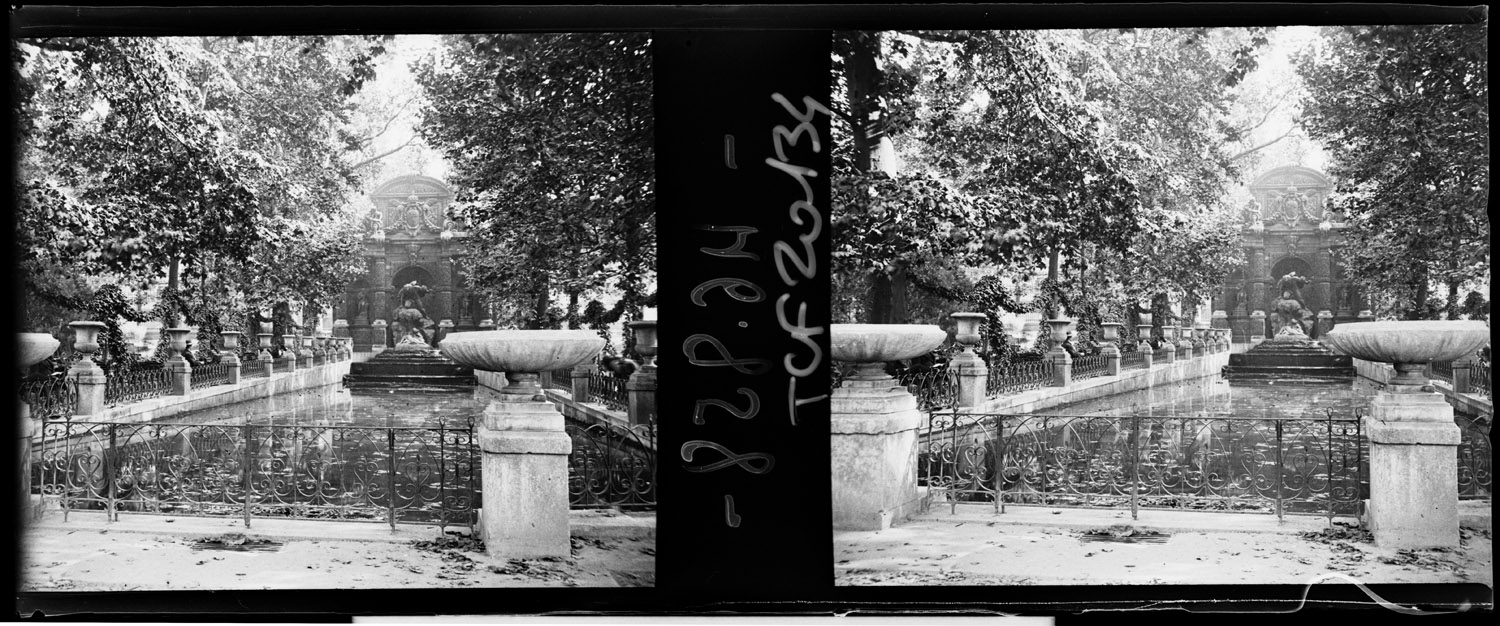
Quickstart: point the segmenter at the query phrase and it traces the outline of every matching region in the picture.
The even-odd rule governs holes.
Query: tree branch
[[[1294,123],[1286,132],[1276,138],[1254,147],[1241,152],[1229,158],[1229,161],[1234,161],[1272,145],[1289,136],[1294,131],[1300,127]]]
[[[362,161],[352,166],[351,169],[355,170],[395,153],[403,149],[412,143],[416,138],[415,134],[404,143],[390,150]]]

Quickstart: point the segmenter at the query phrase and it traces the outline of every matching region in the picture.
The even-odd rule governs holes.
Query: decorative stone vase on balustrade
[[[18,400],[17,446],[19,466],[18,479],[19,497],[18,502],[22,507],[23,520],[32,512],[31,460],[33,438],[40,428],[41,415],[33,417],[30,406],[23,400]],[[53,355],[61,343],[49,333],[19,333],[19,360],[18,364],[23,375],[27,369]],[[85,356],[84,360],[88,361],[95,369],[99,367]],[[96,322],[81,322],[88,324],[104,325]],[[75,327],[75,338],[79,333],[79,328]],[[102,370],[98,374],[103,377]]]
[[[956,323],[955,339],[962,347],[962,351],[951,358],[949,368],[956,373],[958,380],[958,391],[957,406],[961,408],[970,408],[983,406],[986,400],[986,391],[988,375],[988,368],[984,361],[976,354],[974,348],[981,340],[981,326],[987,318],[985,314],[973,312],[957,312],[949,315]]]
[[[628,397],[628,414],[632,425],[654,423],[657,413],[656,400],[657,382],[657,367],[655,361],[657,354],[657,320],[641,320],[627,323],[636,337],[635,349],[642,359],[639,367],[626,382]]]
[[[192,332],[192,328],[180,327],[166,329],[170,339],[169,350],[169,357],[165,364],[171,383],[171,395],[186,395],[191,389],[191,379],[192,367],[185,357],[188,339]]]
[[[1155,351],[1150,341],[1152,330],[1153,328],[1151,314],[1148,313],[1140,315],[1140,323],[1136,325],[1139,341],[1137,348],[1141,355],[1144,368],[1149,370],[1153,366],[1154,354]]]
[[[1103,334],[1101,352],[1105,360],[1105,376],[1119,376],[1121,371],[1121,363],[1122,353],[1118,346],[1120,338],[1119,331],[1123,324],[1115,322],[1105,322],[1100,324]]]
[[[564,416],[548,401],[537,381],[540,372],[569,367],[591,360],[604,345],[604,340],[590,330],[513,330],[452,333],[439,344],[442,353],[456,362],[480,370],[504,374],[509,383],[489,404],[474,429],[482,454],[482,509],[479,527],[490,557],[512,559],[566,557],[570,556],[568,458],[573,446],[564,429]]]
[[[1053,375],[1051,386],[1064,387],[1071,383],[1072,356],[1063,348],[1063,343],[1067,338],[1067,329],[1073,324],[1073,320],[1062,318],[1046,320],[1050,330],[1052,345],[1051,349],[1043,356],[1044,360],[1051,363]]]
[[[91,416],[101,414],[105,408],[107,380],[105,373],[95,361],[93,356],[100,348],[97,338],[106,325],[96,321],[76,321],[67,325],[74,330],[74,350],[83,356],[70,366],[68,377],[77,385],[78,401],[74,414]]]
[[[1177,354],[1176,327],[1169,325],[1162,325],[1162,339],[1161,346],[1157,351],[1158,360],[1163,363],[1174,363],[1177,359]]]
[[[1189,360],[1193,358],[1195,353],[1194,347],[1192,341],[1192,329],[1190,325],[1183,325],[1179,324],[1176,328],[1177,337],[1178,337],[1176,358],[1179,360]]]
[[[264,368],[264,374],[269,378],[274,372],[274,360],[271,352],[272,342],[274,335],[269,332],[264,332],[264,327],[262,332],[257,334],[258,348],[257,356],[258,364]]]
[[[1427,362],[1453,360],[1474,353],[1490,339],[1488,325],[1475,321],[1390,321],[1343,324],[1331,330],[1321,341],[1334,351],[1360,359],[1393,364],[1397,373],[1373,399],[1363,426],[1369,441],[1370,496],[1365,513],[1377,546],[1399,549],[1454,548],[1459,544],[1457,501],[1457,448],[1462,434],[1454,419],[1453,408],[1423,373]]]
[[[299,342],[297,356],[298,364],[299,368],[311,368],[314,364],[313,337],[309,335],[298,337]]]
[[[1195,355],[1204,356],[1210,352],[1209,348],[1208,335],[1209,327],[1208,322],[1201,319],[1193,323],[1192,330],[1192,344]]]
[[[947,332],[933,325],[834,324],[830,326],[830,353],[835,361],[855,364],[855,369],[831,395],[830,452],[834,529],[845,530],[882,530],[916,512],[921,504],[917,490],[917,434],[924,416],[918,411],[916,398],[883,370],[887,362],[913,358],[929,353],[947,339]]]
[[[278,364],[277,370],[284,372],[291,372],[297,370],[297,355],[296,350],[297,340],[295,335],[286,334],[282,336],[282,347],[281,356],[275,360]]]
[[[236,331],[221,331],[222,347],[220,351],[221,363],[225,365],[227,372],[226,384],[237,385],[240,381],[242,365],[238,355],[239,339],[243,333]]]

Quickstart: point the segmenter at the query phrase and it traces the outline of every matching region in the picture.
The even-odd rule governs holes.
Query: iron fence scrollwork
[[[164,395],[171,391],[170,373],[164,369],[138,369],[118,368],[106,375],[105,403],[108,407],[135,402]]]
[[[578,509],[595,508],[648,509],[656,506],[656,431],[654,422],[630,426],[611,424],[580,425],[570,422],[564,428],[574,443],[569,459],[569,507]]]
[[[124,513],[244,518],[247,524],[257,518],[291,518],[465,526],[475,524],[479,481],[477,442],[469,428],[171,424],[92,422],[63,420],[45,423],[32,451],[32,492],[67,511],[84,509],[103,510],[113,519]]]
[[[1007,503],[1068,507],[1154,508],[1259,512],[1284,514],[1357,515],[1369,480],[1359,419],[1296,419],[970,414],[934,413],[919,437],[918,480],[938,502],[989,502],[1000,512]]]
[[[592,400],[604,404],[607,408],[618,411],[625,411],[628,403],[628,395],[624,380],[608,372],[595,371],[590,374],[589,385],[589,393]]]

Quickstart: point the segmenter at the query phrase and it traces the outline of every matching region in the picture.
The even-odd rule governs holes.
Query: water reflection
[[[417,428],[426,427],[463,428],[478,418],[489,402],[489,393],[481,390],[428,393],[352,393],[337,383],[203,410],[163,420],[159,423],[210,425],[340,426]]]
[[[1257,384],[1231,384],[1218,375],[1184,382],[1150,388],[1040,411],[1044,415],[1118,416],[1131,415],[1170,417],[1229,417],[1275,419],[1304,418],[1327,418],[1331,411],[1333,419],[1353,419],[1356,414],[1367,407],[1376,390],[1372,383],[1358,378],[1353,384],[1299,384],[1295,383]]]

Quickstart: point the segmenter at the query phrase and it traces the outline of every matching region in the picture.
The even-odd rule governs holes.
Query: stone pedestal
[[[1156,352],[1157,361],[1161,363],[1172,363],[1176,361],[1176,347],[1172,341],[1164,340],[1160,348]]]
[[[966,350],[955,355],[950,362],[950,368],[958,374],[958,391],[957,406],[964,408],[978,407],[983,406],[986,400],[986,391],[988,370],[987,366],[981,358],[970,350]]]
[[[626,383],[628,398],[628,414],[631,425],[639,425],[654,422],[656,418],[656,406],[657,374],[655,366],[643,366],[630,376]]]
[[[1043,356],[1044,359],[1051,363],[1053,373],[1051,386],[1064,387],[1071,383],[1071,369],[1072,359],[1070,355],[1058,345]]]
[[[831,395],[831,428],[830,467],[832,482],[833,528],[837,530],[883,530],[915,513],[920,507],[917,489],[917,432],[922,420],[915,398],[893,379],[882,375],[883,379],[869,380],[859,376],[848,379]]]
[[[67,377],[77,384],[78,399],[75,410],[75,415],[84,416],[92,416],[101,414],[105,409],[106,373],[88,357],[72,363]]]
[[[1103,346],[1101,353],[1105,360],[1105,374],[1108,376],[1119,376],[1121,369],[1121,351],[1112,343],[1108,343]]]
[[[182,356],[176,355],[166,360],[165,367],[169,374],[171,385],[171,395],[185,395],[191,390],[191,377],[192,367]]]
[[[1249,334],[1250,332],[1250,343],[1254,345],[1264,341],[1266,338],[1266,313],[1262,310],[1255,310],[1250,317]]]
[[[519,391],[508,388],[487,407],[476,430],[482,452],[482,498],[481,531],[489,557],[508,559],[521,559],[570,556],[568,476],[568,456],[572,448],[571,440],[565,432],[563,415],[550,403],[542,400],[533,373],[530,387]]]
[[[1454,422],[1452,408],[1440,393],[1395,393],[1382,391],[1371,401],[1370,414],[1363,423],[1369,440],[1370,494],[1366,514],[1376,544],[1384,548],[1417,549],[1458,546],[1459,538],[1456,447],[1460,444],[1461,432]]]
[[[377,319],[372,325],[371,348],[372,352],[378,354],[384,351],[388,346],[388,323],[383,319]]]
[[[17,475],[20,479],[17,484],[19,488],[19,498],[17,502],[21,507],[22,520],[29,520],[35,512],[32,508],[33,503],[31,465],[33,450],[33,435],[40,435],[40,420],[32,418],[29,405],[23,401],[17,403],[19,407],[18,414],[19,427],[17,431],[18,437],[18,451],[19,471]]]
[[[573,401],[581,403],[590,401],[590,378],[593,372],[596,368],[592,362],[586,362],[573,367],[571,371],[571,393]]]

